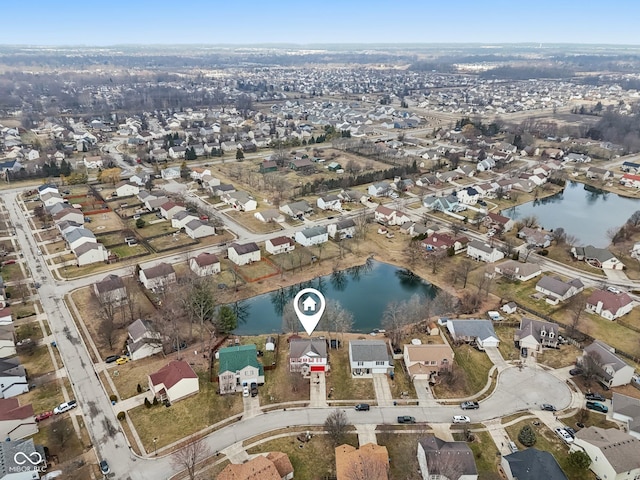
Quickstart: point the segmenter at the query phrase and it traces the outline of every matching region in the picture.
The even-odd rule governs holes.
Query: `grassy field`
[[[153,438],[157,438],[157,447],[160,448],[234,415],[242,412],[243,406],[241,394],[221,396],[217,394],[217,383],[212,383],[208,381],[205,374],[199,374],[200,380],[200,393],[174,403],[168,408],[160,404],[149,409],[143,405],[129,411],[130,416],[146,450],[148,451],[153,448]]]
[[[498,464],[500,457],[496,455],[497,449],[489,432],[483,431],[479,432],[474,432],[474,441],[468,444],[474,454],[479,480],[497,480],[501,478],[498,472]],[[464,440],[464,434],[453,433],[454,440],[460,441]]]
[[[83,445],[81,440],[74,431],[71,419],[67,416],[62,418],[57,417],[53,420],[48,422],[39,424],[39,432],[32,437],[35,444],[46,445],[49,449],[51,455],[57,455],[60,463],[68,461],[77,457],[83,453]],[[53,429],[61,429],[66,433],[52,433]],[[65,438],[64,444],[60,445],[58,439]],[[82,424],[82,418],[78,419]]]
[[[277,267],[268,260],[262,259],[261,261],[237,267],[237,270],[240,275],[249,282],[265,277],[271,277],[279,274]]]
[[[515,327],[511,327],[499,324],[495,324],[494,329],[500,341],[498,348],[502,356],[507,361],[519,359],[519,350],[515,347],[514,340]]]
[[[452,384],[448,384],[446,380],[434,386],[434,393],[437,398],[459,398],[469,396],[478,393],[487,384],[489,377],[489,371],[493,365],[486,354],[468,345],[462,345],[457,347],[452,347],[455,353],[454,364],[457,368],[453,376]]]
[[[163,236],[158,237],[148,240],[148,244],[153,248],[158,251],[169,249],[177,248],[189,245],[195,242],[187,235],[183,233],[179,233],[176,231],[175,233],[171,232]]]
[[[32,404],[36,414],[51,410],[64,401],[62,386],[65,385],[69,389],[70,385],[67,379],[55,379],[50,382],[40,385],[26,393],[23,394],[18,397],[21,405]]]
[[[363,378],[353,379],[351,373],[348,352],[348,348],[344,347],[339,349],[331,349],[329,352],[329,361],[331,369],[326,376],[327,397],[331,393],[331,400],[371,400],[376,398],[372,379]]]
[[[22,365],[26,370],[29,378],[35,378],[54,371],[54,369],[50,354],[46,345],[41,345],[34,348],[32,354],[21,354],[19,355]]]
[[[415,388],[409,376],[404,368],[404,362],[400,360],[395,360],[394,365],[394,379],[390,380],[390,386],[393,398],[398,399],[403,398],[410,398],[415,399],[417,396]],[[404,396],[400,395],[406,391],[408,395]]]
[[[130,246],[126,245],[121,245],[110,248],[110,251],[121,259],[126,259],[126,258],[138,255],[148,254],[150,253],[144,245],[140,244]]]
[[[563,345],[558,349],[544,349],[537,359],[539,363],[546,365],[552,368],[560,368],[575,364],[577,358],[582,354],[581,350],[574,346],[569,344]]]
[[[246,228],[252,232],[260,234],[269,233],[281,230],[283,229],[277,222],[263,222],[254,217],[254,212],[240,212],[233,210],[224,213],[229,217],[240,223]]]
[[[308,379],[291,381],[291,375],[299,376],[299,373],[290,373],[288,366],[288,346],[284,336],[278,336],[277,365],[276,369],[265,372],[265,384],[259,388],[261,404],[268,404],[285,402],[290,401],[309,401],[310,395],[310,383]],[[293,384],[297,389],[293,392]],[[243,337],[243,343],[247,343]],[[260,345],[259,341],[255,344]]]
[[[421,480],[422,476],[419,472],[419,467],[416,452],[417,441],[425,435],[412,433],[398,434],[385,432],[377,433],[378,444],[386,447],[389,453],[390,463],[389,479],[417,480]]]
[[[167,364],[169,360],[159,356],[153,356],[127,363],[123,365],[112,366],[105,371],[113,381],[121,401],[122,400],[138,395],[137,386],[139,383],[145,392],[148,387],[148,375],[158,370]]]
[[[164,220],[152,223],[147,222],[143,228],[138,229],[135,225],[135,220],[131,219],[126,222],[126,226],[130,229],[136,231],[140,236],[144,238],[148,238],[156,236],[156,235],[169,234],[176,232],[177,230],[171,226],[171,222]],[[153,217],[158,220],[154,214]]]

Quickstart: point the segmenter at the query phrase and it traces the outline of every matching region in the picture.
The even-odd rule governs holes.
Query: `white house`
[[[172,227],[178,229],[182,229],[186,227],[184,226],[193,220],[199,220],[199,218],[185,209],[177,212],[173,215],[171,219],[171,223]]]
[[[479,261],[483,261],[489,263],[495,262],[503,258],[504,258],[504,253],[498,249],[478,240],[471,240],[467,246],[467,256]]]
[[[378,205],[374,212],[374,220],[380,223],[391,226],[396,225],[401,225],[411,220],[406,214],[400,211],[389,208],[383,205]]]
[[[313,212],[313,208],[304,200],[299,201],[290,203],[280,206],[279,210],[290,217],[302,219],[305,216]]]
[[[586,302],[586,310],[592,313],[598,314],[604,318],[612,321],[632,311],[634,303],[630,296],[626,293],[614,293],[607,290],[595,290],[588,298]]]
[[[115,192],[118,197],[126,197],[131,196],[138,195],[140,191],[139,185],[124,180],[116,184],[115,188]]]
[[[0,360],[0,398],[8,398],[16,396],[29,391],[29,385],[26,376],[26,372],[24,368],[17,357],[8,358]]]
[[[536,264],[525,262],[521,262],[514,260],[507,260],[502,262],[494,267],[495,272],[510,279],[515,279],[521,281],[527,281],[532,279],[541,274],[542,271],[540,267]]]
[[[592,370],[598,381],[609,388],[630,384],[635,374],[634,367],[625,362],[622,358],[615,353],[615,349],[601,341],[596,340],[588,346],[584,348],[582,356],[577,359],[577,363]]]
[[[236,191],[234,192],[226,193],[221,196],[221,200],[235,209],[239,211],[244,211],[246,212],[256,210],[257,206],[256,200],[251,196],[245,192],[241,191]]]
[[[83,212],[79,209],[68,206],[70,208],[63,208],[55,213],[51,212],[53,221],[57,224],[64,221],[73,222],[83,226],[84,222],[84,216]],[[63,203],[57,205],[68,205]]]
[[[227,249],[228,259],[237,265],[242,266],[253,262],[257,262],[261,260],[261,254],[260,249],[256,243],[252,242],[245,244],[232,243]]]
[[[394,366],[392,358],[389,352],[389,347],[384,340],[353,340],[349,342],[349,354],[351,374],[353,378],[370,378],[374,374],[389,374],[394,370]]]
[[[211,236],[216,234],[214,226],[204,222],[198,219],[194,219],[187,222],[184,226],[185,232],[190,238],[195,239]]]
[[[254,217],[260,221],[265,223],[270,222],[276,222],[278,223],[286,221],[284,215],[279,211],[275,209],[268,209],[261,211],[254,213]]]
[[[91,230],[81,227],[72,230],[64,237],[69,247],[69,249],[74,250],[84,243],[97,243],[97,239]]]
[[[166,288],[177,281],[176,273],[172,266],[172,265],[162,262],[154,266],[139,270],[139,280],[144,286],[146,288],[153,291],[162,290]]]
[[[624,264],[609,251],[606,249],[594,247],[591,244],[584,247],[572,247],[571,250],[572,255],[578,260],[582,261],[583,260],[589,264],[597,268],[618,270],[622,270],[625,268]]]
[[[176,203],[172,201],[168,201],[159,206],[160,214],[166,219],[170,220],[178,213],[186,210],[184,206]]]
[[[305,338],[295,337],[290,339],[289,346],[289,367],[291,372],[300,372],[306,375],[312,372],[324,372],[329,370],[327,350],[327,340],[318,338]]]
[[[58,203],[64,203],[65,201],[63,197],[57,192],[48,192],[40,194],[40,199],[45,207],[50,207]]]
[[[557,348],[558,344],[559,328],[558,324],[550,322],[523,317],[520,322],[520,328],[514,332],[514,341],[519,348],[526,348],[529,353],[535,356],[540,353],[542,353],[544,348]]]
[[[220,349],[217,355],[218,357],[219,383],[220,394],[232,393],[241,390],[243,386],[248,386],[255,382],[258,386],[264,384],[264,369],[261,363],[257,359],[257,349],[255,344],[248,345],[234,346]]]
[[[490,320],[478,319],[449,319],[446,325],[452,337],[456,341],[460,341],[470,343],[475,342],[478,348],[482,350],[489,347],[498,347],[499,343],[499,339]]]
[[[565,281],[557,277],[545,276],[540,279],[536,285],[536,290],[544,295],[546,302],[556,306],[559,302],[564,301],[580,292],[584,289],[584,286],[580,279],[576,278]]]
[[[585,452],[591,460],[589,468],[598,478],[610,480],[634,480],[640,477],[640,440],[616,428],[603,429],[599,427],[591,426],[578,430],[570,447],[570,452],[581,451]]]
[[[295,233],[295,241],[302,245],[307,247],[327,242],[328,240],[328,231],[326,226],[318,225],[313,227],[309,227]]]
[[[11,357],[16,355],[15,334],[14,326],[12,324],[8,325],[0,325],[0,358],[4,358]]]
[[[129,357],[134,361],[154,355],[163,352],[163,339],[161,334],[156,330],[151,321],[147,320],[138,319],[127,328],[128,336],[126,346]]]
[[[369,186],[367,193],[371,196],[375,197],[379,197],[388,195],[391,190],[391,184],[388,182],[380,182]]]
[[[460,441],[456,441],[448,442],[432,435],[428,435],[418,441],[417,454],[419,467],[423,480],[478,480],[478,475],[474,454],[466,442]],[[451,465],[455,465],[455,476],[451,474],[452,469]]]
[[[337,194],[330,194],[325,196],[317,198],[317,205],[319,209],[326,210],[341,211],[342,209],[341,201]]]
[[[171,403],[195,394],[199,392],[199,381],[197,375],[186,361],[174,360],[158,371],[149,375],[148,379],[149,388],[152,394],[161,401],[167,401]]]
[[[356,229],[356,225],[354,220],[350,218],[347,218],[334,223],[327,226],[328,235],[334,239],[340,239],[351,238],[355,235]]]
[[[271,239],[267,239],[265,243],[265,248],[268,253],[275,255],[292,251],[295,249],[295,244],[293,240],[288,237],[283,236],[279,236]]]
[[[471,187],[467,187],[457,192],[457,196],[459,203],[466,205],[475,205],[480,198],[480,194],[475,188]]]
[[[197,275],[200,277],[216,274],[221,272],[221,265],[217,255],[206,252],[204,252],[189,260],[190,269]]]
[[[180,178],[180,168],[176,167],[169,167],[161,170],[161,175],[162,179],[167,180],[175,179]]]
[[[77,265],[82,266],[107,261],[109,257],[109,251],[101,244],[96,242],[92,243],[88,242],[81,245],[73,249],[73,251],[76,256]]]
[[[17,440],[35,435],[39,431],[37,421],[36,423],[33,407],[31,404],[20,406],[18,398],[4,398],[0,400],[0,438],[7,440]]]

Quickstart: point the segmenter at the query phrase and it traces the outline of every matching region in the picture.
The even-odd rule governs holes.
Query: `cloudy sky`
[[[312,2],[298,0],[242,1],[196,0],[169,1],[111,0],[99,2],[72,0],[6,0],[0,10],[3,20],[0,29],[0,44],[65,45],[162,44],[253,44],[276,43],[315,44],[320,43],[509,43],[529,42],[542,43],[640,44],[637,22],[640,17],[640,0],[614,0],[608,1],[578,0],[457,0],[327,0]]]

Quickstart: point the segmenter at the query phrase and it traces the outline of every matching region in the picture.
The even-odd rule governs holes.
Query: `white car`
[[[621,290],[615,287],[611,286],[607,287],[607,290],[612,293],[616,294],[620,294],[622,293]]]
[[[57,415],[71,410],[77,406],[77,402],[74,400],[70,400],[69,402],[65,402],[54,408],[53,412]]]
[[[249,397],[250,393],[249,387],[248,386],[244,386],[243,389],[243,397]]]
[[[452,421],[454,424],[463,423],[469,423],[471,422],[469,417],[468,416],[456,415],[452,417]]]
[[[563,441],[568,444],[573,442],[575,440],[574,439],[565,429],[561,428],[557,428],[556,427],[555,432]]]

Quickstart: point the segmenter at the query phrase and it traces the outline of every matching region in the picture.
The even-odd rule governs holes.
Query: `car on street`
[[[577,367],[572,369],[569,372],[570,375],[574,376],[581,375],[583,372],[584,371],[580,368]]]
[[[243,397],[249,397],[250,394],[249,387],[245,385],[243,388]]]
[[[466,423],[470,423],[471,421],[469,417],[468,416],[456,415],[452,417],[452,423],[457,424]]]
[[[104,475],[106,475],[110,473],[110,469],[107,461],[106,460],[102,460],[100,463],[100,472]]]
[[[118,365],[123,365],[129,362],[129,358],[125,356],[121,356],[117,358],[115,362]]]
[[[555,412],[556,410],[555,406],[554,406],[550,404],[542,404],[541,406],[541,410]]]
[[[120,356],[118,355],[111,355],[105,358],[105,363],[112,363],[117,361]]]
[[[369,411],[370,409],[370,405],[365,403],[360,403],[355,406],[355,410],[358,411]]]
[[[70,401],[62,403],[59,406],[55,407],[53,411],[56,415],[64,413],[71,410],[76,407],[77,407],[77,403],[76,400],[70,400]]]
[[[574,439],[564,428],[557,428],[556,427],[555,432],[565,443],[571,443],[575,440]]]
[[[585,395],[585,399],[587,400],[604,402],[606,399],[604,396],[598,393],[586,393]]]
[[[609,408],[601,403],[593,401],[587,401],[586,404],[586,408],[592,410],[597,411],[603,413],[607,413]]]
[[[54,415],[53,411],[46,411],[35,416],[35,421],[38,422],[42,421]]]
[[[414,417],[412,416],[398,416],[397,418],[397,422],[401,424],[412,424],[416,423],[416,421]]]
[[[479,403],[474,401],[465,401],[460,404],[460,407],[464,410],[469,410],[478,409],[479,407]]]
[[[621,290],[615,287],[611,286],[607,287],[607,290],[612,293],[617,294],[623,293],[621,291]]]

